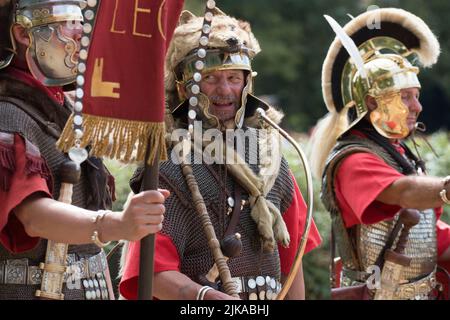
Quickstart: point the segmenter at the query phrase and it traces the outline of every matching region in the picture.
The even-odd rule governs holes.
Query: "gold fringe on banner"
[[[81,147],[90,146],[90,155],[97,157],[106,157],[123,161],[128,163],[132,161],[143,162],[145,157],[147,146],[151,149],[147,161],[148,164],[152,164],[157,154],[161,161],[167,160],[167,151],[165,141],[165,126],[164,122],[146,122],[126,120],[89,115],[83,114],[83,121],[84,133],[81,142]],[[57,148],[67,153],[74,146],[75,140],[73,126],[73,114],[69,119],[57,143]]]

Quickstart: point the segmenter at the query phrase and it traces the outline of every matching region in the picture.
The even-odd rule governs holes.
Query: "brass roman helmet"
[[[435,63],[440,51],[438,41],[429,28],[421,19],[410,13],[400,9],[387,8],[369,11],[351,20],[343,29],[330,17],[326,17],[338,36],[331,46],[324,64],[322,77],[324,98],[329,110],[347,113],[349,124],[344,132],[361,120],[369,112],[365,102],[367,94],[374,97],[378,104],[377,109],[371,113],[370,119],[376,130],[382,135],[390,139],[405,138],[409,133],[406,122],[408,114],[408,108],[402,102],[400,90],[408,88],[420,88],[420,83],[417,76],[420,65],[429,66]],[[379,21],[377,25],[369,25],[375,21]]]
[[[371,112],[370,121],[379,134],[391,139],[405,138],[409,133],[406,120],[409,111],[402,101],[400,90],[408,88],[421,88],[417,75],[420,67],[429,67],[436,63],[440,52],[440,46],[435,36],[424,21],[410,12],[395,8],[382,8],[366,12],[352,19],[342,28],[330,17],[325,17],[337,35],[329,49],[322,68],[322,91],[324,100],[329,113],[317,124],[311,140],[311,165],[315,175],[320,178],[327,156],[339,137],[363,119],[369,111],[365,101],[368,94],[377,100],[377,108]]]
[[[0,6],[0,16],[8,17],[7,26],[1,31],[9,34],[2,34],[1,38],[5,40],[1,44],[0,69],[4,68],[10,64],[15,53],[16,45],[11,31],[14,24],[19,24],[26,29],[30,38],[30,44],[26,52],[26,60],[30,71],[36,79],[48,86],[61,86],[74,82],[77,74],[77,60],[78,44],[73,35],[82,29],[83,16],[81,7],[87,3],[83,0],[4,0],[5,4]]]

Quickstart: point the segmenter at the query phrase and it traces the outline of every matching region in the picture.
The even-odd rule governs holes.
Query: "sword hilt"
[[[403,225],[395,250],[387,249],[384,256],[385,260],[381,277],[381,287],[376,292],[374,298],[376,300],[390,300],[394,299],[398,286],[402,279],[403,268],[410,266],[412,258],[411,258],[404,254],[410,231],[412,227],[419,223],[420,219],[420,211],[413,209],[401,209],[399,216],[399,222]]]
[[[405,266],[409,266],[412,259],[404,254],[410,231],[410,229],[416,225],[420,222],[420,212],[415,209],[402,209],[399,216],[400,223],[403,225],[395,250],[387,249],[385,255],[385,260],[393,262],[397,264]]]
[[[62,183],[74,184],[78,183],[79,179],[80,179],[81,171],[80,164],[77,163],[73,161],[67,160],[66,161],[62,163],[59,170],[60,178]]]
[[[399,219],[403,226],[402,230],[399,237],[395,251],[396,253],[403,254],[405,250],[409,235],[410,229],[416,225],[420,222],[420,212],[415,209],[402,209],[400,213]]]
[[[48,240],[47,245],[47,249],[44,263],[40,263],[40,268],[43,270],[40,290],[36,291],[35,295],[43,299],[64,300],[63,287],[64,275],[67,269],[67,258],[68,244]],[[59,173],[61,180],[61,186],[58,201],[68,204],[72,202],[73,185],[79,181],[81,173],[80,165],[73,161],[67,160],[60,165]]]

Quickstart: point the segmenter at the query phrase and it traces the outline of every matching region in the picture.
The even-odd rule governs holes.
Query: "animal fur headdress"
[[[170,107],[172,107],[180,102],[177,98],[177,91],[174,71],[177,65],[193,50],[199,46],[199,41],[203,24],[203,17],[198,17],[186,10],[181,13],[178,27],[175,29],[173,37],[166,56],[166,71],[165,82],[166,94]],[[216,7],[213,11],[214,17],[212,20],[211,31],[209,34],[209,42],[208,47],[213,48],[222,48],[229,47],[227,40],[234,37],[237,41],[237,45],[242,45],[249,49],[249,56],[251,59],[261,51],[258,41],[253,34],[249,23],[226,15],[225,13]]]

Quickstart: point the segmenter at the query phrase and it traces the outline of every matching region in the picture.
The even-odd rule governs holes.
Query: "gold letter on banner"
[[[162,23],[162,13],[163,7],[165,4],[166,0],[163,0],[161,5],[158,11],[158,25],[159,31],[164,41],[166,38],[165,34],[163,30]]]
[[[116,0],[115,8],[114,13],[114,14],[112,22],[112,26],[111,27],[110,32],[115,33],[121,34],[125,34],[127,32],[124,30],[121,31],[115,30],[115,26],[117,14],[119,4],[119,0]]]
[[[113,91],[116,89],[120,89],[120,83],[110,82],[104,82],[103,79],[104,59],[100,58],[95,60],[95,64],[92,77],[91,94],[92,97],[107,97],[119,99],[121,94]]]
[[[135,0],[134,20],[133,29],[133,35],[137,36],[148,37],[146,38],[150,38],[153,36],[150,34],[146,34],[140,33],[136,31],[137,27],[137,17],[139,13],[145,13],[149,14],[151,11],[150,9],[146,9],[142,8],[139,7],[139,0]]]

